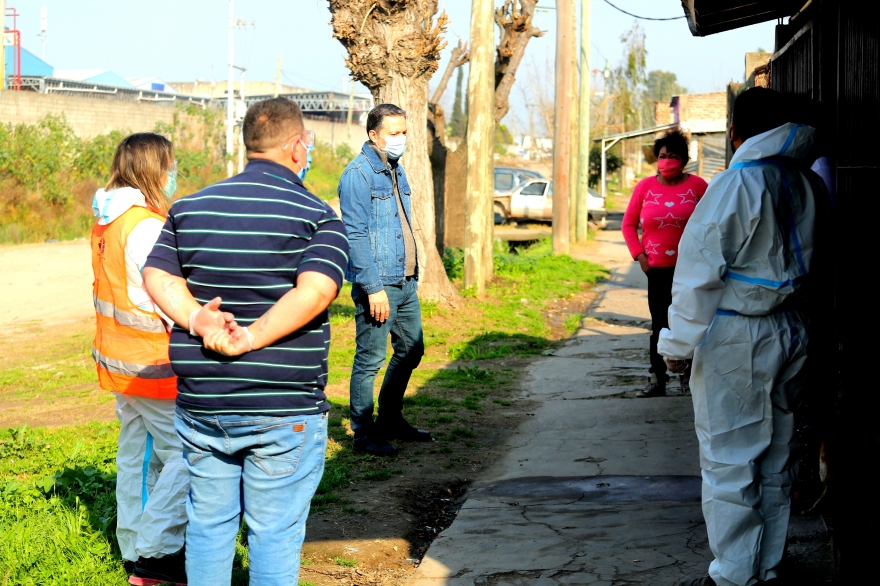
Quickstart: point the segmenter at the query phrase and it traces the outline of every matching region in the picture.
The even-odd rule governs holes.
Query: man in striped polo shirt
[[[156,303],[176,324],[171,333],[170,362],[178,378],[177,431],[183,440],[185,460],[192,480],[187,505],[186,567],[190,586],[229,584],[242,507],[248,529],[250,584],[296,584],[307,512],[323,471],[328,407],[324,392],[330,336],[327,309],[340,288],[348,258],[348,242],[344,226],[331,209],[302,186],[315,136],[305,129],[300,108],[292,100],[276,98],[251,105],[243,122],[243,134],[249,161],[243,173],[175,202],[144,270],[145,285]],[[200,307],[220,296],[221,308],[237,318],[227,328],[209,333],[198,327]]]

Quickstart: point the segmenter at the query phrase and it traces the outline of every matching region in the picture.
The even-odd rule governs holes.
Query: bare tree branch
[[[497,47],[495,69],[495,121],[498,125],[510,109],[509,96],[515,80],[515,74],[522,60],[526,48],[531,38],[543,36],[545,32],[531,25],[538,0],[505,0],[504,5],[495,10],[495,21],[501,32],[500,41]]]
[[[463,65],[469,61],[470,55],[468,49],[467,43],[459,40],[458,45],[452,49],[451,56],[443,75],[429,103],[438,104],[448,84],[450,78],[455,69]]]

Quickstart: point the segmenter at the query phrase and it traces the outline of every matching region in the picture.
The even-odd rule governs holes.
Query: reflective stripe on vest
[[[97,349],[93,349],[92,356],[96,363],[102,368],[114,374],[145,379],[160,379],[173,377],[175,376],[170,364],[148,365],[140,365],[111,358],[102,355]]]
[[[160,319],[137,315],[133,313],[121,310],[112,303],[107,301],[100,300],[96,295],[93,295],[93,301],[97,313],[106,317],[115,319],[120,324],[141,331],[152,333],[165,333],[166,329],[164,322]]]

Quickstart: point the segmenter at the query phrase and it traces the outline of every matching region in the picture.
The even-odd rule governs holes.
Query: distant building
[[[128,88],[134,88],[133,84],[118,74],[108,69],[83,69],[81,70],[55,70],[54,75],[50,76],[56,78],[95,84]]]
[[[26,49],[22,47],[20,51],[21,59],[21,70],[20,72],[22,76],[52,76],[54,72],[54,68]],[[5,46],[5,73],[7,77],[14,74],[15,47],[11,46]]]
[[[172,85],[166,83],[160,79],[155,77],[142,77],[140,78],[128,78],[128,81],[135,89],[147,91],[160,92],[175,94],[179,93],[177,89]]]

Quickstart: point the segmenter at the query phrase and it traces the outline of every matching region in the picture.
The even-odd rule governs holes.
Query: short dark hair
[[[375,106],[368,114],[366,127],[368,135],[371,130],[375,130],[378,131],[382,126],[386,117],[391,116],[401,116],[406,117],[406,112],[401,108],[393,104],[386,103]]]
[[[682,160],[682,166],[686,165],[689,160],[689,140],[679,129],[673,129],[668,131],[662,136],[655,140],[653,148],[655,157],[658,157],[661,149],[665,146],[668,152],[678,154]]]
[[[735,129],[735,137],[744,141],[750,138],[778,127],[790,121],[790,117],[794,112],[787,112],[786,100],[780,92],[767,88],[756,87],[748,89],[737,96],[734,103],[732,119]]]
[[[299,132],[304,128],[302,111],[297,103],[285,97],[278,97],[257,102],[249,107],[244,118],[242,129],[243,138],[246,149],[250,152],[264,152],[282,141]]]

